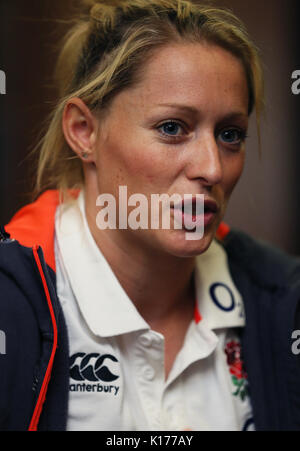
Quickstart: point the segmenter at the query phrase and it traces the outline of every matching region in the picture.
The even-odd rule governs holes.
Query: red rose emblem
[[[227,363],[229,367],[230,374],[232,375],[232,381],[236,388],[236,392],[233,394],[236,396],[240,395],[241,399],[244,400],[247,393],[246,386],[247,373],[243,370],[243,362],[241,359],[241,344],[237,341],[231,341],[226,344],[225,353],[227,357]]]

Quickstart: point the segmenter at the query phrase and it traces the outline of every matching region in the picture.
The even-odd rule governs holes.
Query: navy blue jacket
[[[13,240],[2,230],[0,237],[0,330],[6,334],[6,354],[0,354],[0,430],[65,430],[68,410],[69,359],[67,332],[63,313],[56,295],[55,272],[45,263],[42,247],[25,247]],[[244,300],[246,319],[246,327],[241,330],[243,358],[248,376],[253,413],[256,430],[300,430],[300,356],[292,352],[292,332],[300,329],[300,259],[286,254],[239,231],[231,230],[223,241],[228,258],[231,275]]]

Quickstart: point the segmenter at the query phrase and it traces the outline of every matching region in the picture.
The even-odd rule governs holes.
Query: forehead
[[[139,98],[141,104],[148,107],[155,104],[174,102],[201,109],[205,104],[207,112],[210,108],[216,108],[220,110],[237,109],[244,111],[247,115],[248,107],[248,87],[244,68],[241,62],[234,55],[218,46],[207,44],[175,44],[158,49],[144,65],[140,82],[130,92],[133,103]]]

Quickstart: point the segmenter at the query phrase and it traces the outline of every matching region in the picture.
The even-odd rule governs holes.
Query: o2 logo
[[[226,285],[222,283],[216,283],[212,284],[209,291],[210,291],[210,295],[215,305],[220,309],[226,312],[230,312],[233,311],[236,305],[235,301],[234,296],[230,288]],[[224,303],[224,297],[229,302]],[[222,299],[222,301],[219,300]]]

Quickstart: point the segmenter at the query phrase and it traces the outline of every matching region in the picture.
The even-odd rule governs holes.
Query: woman
[[[47,133],[41,145],[36,189],[43,195],[20,211],[2,233],[0,271],[3,296],[1,304],[1,328],[5,333],[8,351],[1,358],[0,422],[2,429],[83,430],[234,430],[298,429],[300,423],[298,377],[300,364],[291,349],[300,292],[298,285],[299,262],[221,223],[231,194],[243,171],[248,119],[255,106],[258,119],[262,106],[262,76],[257,52],[240,21],[228,11],[179,0],[132,0],[128,1],[85,2],[86,11],[68,33],[58,61],[57,74],[60,82],[62,99],[55,111]],[[173,201],[159,209],[161,222],[149,225],[153,195],[165,196]],[[170,227],[161,226],[170,214]],[[107,209],[111,200],[115,213]]]

